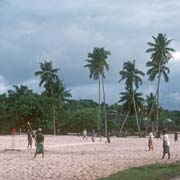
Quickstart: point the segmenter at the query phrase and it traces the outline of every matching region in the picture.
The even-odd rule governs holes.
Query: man
[[[27,148],[30,148],[28,147],[32,148],[32,133],[30,129],[28,129],[27,132],[28,144]]]
[[[170,149],[169,151],[170,143],[169,138],[167,134],[166,135],[166,130],[164,130],[163,133],[163,154],[162,159],[164,159],[166,152],[168,155],[168,159],[170,159]]]
[[[84,127],[83,134],[83,139],[86,139],[87,141],[87,131]]]
[[[95,142],[95,129],[93,129],[92,132],[92,138],[91,136],[92,142]]]
[[[44,157],[44,135],[42,134],[42,130],[40,127],[37,131],[36,138],[35,136],[36,144],[36,151],[34,157],[35,158],[37,154],[42,154],[42,157]]]

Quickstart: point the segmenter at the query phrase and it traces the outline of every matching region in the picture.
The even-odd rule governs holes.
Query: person
[[[32,133],[32,138],[34,138],[35,140],[36,134],[36,130],[33,130]]]
[[[111,143],[110,136],[111,135],[109,131],[107,133],[107,138],[106,136],[107,140],[105,143]]]
[[[36,138],[35,136],[36,144],[36,149],[34,157],[35,158],[37,154],[42,154],[42,157],[44,157],[44,135],[42,134],[42,130],[40,127],[37,131]]]
[[[95,142],[95,129],[93,129],[92,132],[92,142]]]
[[[149,133],[148,145],[149,149],[150,152],[152,150],[153,152],[153,139],[154,137],[152,131]]]
[[[164,130],[163,133],[163,154],[162,159],[164,159],[166,153],[167,155],[168,153],[168,159],[170,159],[170,144],[169,137],[166,132],[166,130]]]
[[[27,132],[28,144],[27,148],[30,148],[28,147],[32,148],[32,133],[30,129],[28,129]]]
[[[159,130],[157,133],[157,140],[160,139],[161,139],[161,132]]]
[[[174,141],[177,142],[178,142],[178,132],[176,131],[174,135]]]
[[[87,131],[84,127],[83,134],[83,139],[86,139],[87,141]]]

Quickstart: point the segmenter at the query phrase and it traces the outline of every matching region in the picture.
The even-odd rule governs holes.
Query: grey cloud
[[[179,10],[180,6],[180,2],[176,0],[168,1],[157,0],[153,1],[147,0],[131,1],[77,0],[62,1],[54,0],[50,1],[46,0],[33,0],[29,1],[13,0],[5,1],[0,1],[0,34],[1,38],[0,47],[0,71],[8,85],[23,83],[29,81],[38,80],[34,76],[34,72],[39,69],[39,62],[43,60],[53,60],[54,66],[61,69],[60,74],[63,78],[66,85],[74,90],[87,85],[91,91],[92,86],[95,82],[89,79],[89,73],[87,69],[83,68],[88,52],[92,51],[93,47],[97,46],[104,47],[112,52],[108,60],[110,66],[110,70],[106,75],[106,82],[109,88],[108,92],[110,93],[111,85],[116,84],[120,78],[118,73],[122,69],[122,65],[124,61],[136,59],[136,64],[141,70],[146,71],[145,64],[149,58],[149,55],[145,53],[148,41],[152,41],[152,35],[156,36],[160,32],[165,33],[170,37],[174,38],[173,47],[180,51],[179,26],[180,26],[179,19],[180,14]],[[177,71],[171,78],[171,83],[167,84],[166,89],[170,92],[174,92],[172,87],[176,87],[177,93],[179,85],[172,83],[180,75]],[[142,89],[145,93],[148,88],[147,76]],[[114,90],[113,94],[119,96],[119,92]],[[76,90],[74,97],[80,97],[81,93],[78,95]],[[174,69],[174,63],[169,66]],[[84,94],[84,97],[88,97],[88,95]],[[110,96],[106,99],[112,99]],[[113,100],[108,101],[113,103]]]

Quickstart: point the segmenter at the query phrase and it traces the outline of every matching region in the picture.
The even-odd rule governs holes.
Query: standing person
[[[92,132],[92,142],[95,142],[95,129],[93,129]]]
[[[42,157],[44,157],[44,135],[42,134],[42,130],[40,127],[37,131],[36,138],[35,136],[36,144],[36,149],[34,157],[35,158],[37,154],[42,154]]]
[[[83,134],[83,139],[86,139],[87,141],[87,131],[84,127]]]
[[[168,155],[168,159],[170,159],[170,144],[169,137],[166,132],[166,130],[164,130],[163,133],[163,154],[162,159],[164,159],[166,152]]]
[[[176,131],[174,135],[174,141],[178,143],[178,131]]]
[[[27,132],[28,144],[27,148],[30,148],[28,147],[32,148],[32,133],[30,129],[28,129]]]
[[[153,152],[153,139],[154,137],[152,131],[149,133],[148,146],[150,152],[152,150]]]
[[[157,133],[157,140],[160,139],[161,139],[161,132],[159,130]]]
[[[111,143],[110,136],[111,135],[109,131],[107,133],[107,138],[106,136],[107,140],[105,143]]]

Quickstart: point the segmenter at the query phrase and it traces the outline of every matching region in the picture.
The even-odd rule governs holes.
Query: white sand
[[[15,138],[15,149],[19,149],[21,151],[5,151],[5,149],[11,149],[12,140],[11,136],[0,136],[0,179],[9,180],[94,180],[101,177],[105,177],[117,172],[120,170],[130,167],[159,162],[173,162],[180,159],[180,144],[173,141],[173,137],[170,138],[171,142],[170,150],[171,152],[171,160],[167,160],[167,156],[164,160],[161,160],[162,152],[162,141],[154,139],[154,151],[147,151],[147,138],[111,138],[112,142],[111,144],[105,144],[105,139],[102,139],[101,143],[97,137],[95,143],[91,142],[90,136],[87,141],[82,139],[82,137],[68,136],[55,136],[45,135],[45,157],[43,158],[39,154],[35,159],[33,158],[35,148],[29,149],[26,148],[27,144],[27,137],[24,135],[17,135]]]

